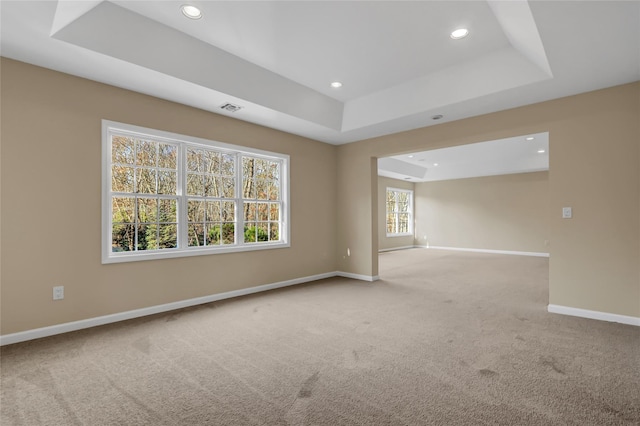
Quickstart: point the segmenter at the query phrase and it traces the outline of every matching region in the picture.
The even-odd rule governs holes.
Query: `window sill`
[[[387,233],[386,236],[387,237],[413,237],[413,233],[395,233],[391,234]]]
[[[247,244],[239,246],[232,246],[208,247],[184,249],[173,249],[157,250],[146,252],[137,252],[133,255],[131,252],[111,253],[103,253],[102,260],[102,264],[106,264],[132,262],[196,256],[230,253],[254,251],[272,249],[286,248],[290,247],[290,243],[286,242],[275,242],[273,243],[263,243]]]

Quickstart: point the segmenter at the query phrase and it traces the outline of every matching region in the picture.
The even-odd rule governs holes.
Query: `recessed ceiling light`
[[[438,163],[434,163],[434,165],[436,168],[439,164]]]
[[[194,20],[199,19],[202,17],[201,11],[197,7],[190,5],[182,5],[181,8],[182,13],[187,17]]]
[[[530,136],[531,137],[526,137],[525,140],[529,141],[534,140],[534,137]]]
[[[543,149],[536,151],[539,153],[543,153],[547,152]]]
[[[415,156],[411,155],[408,155],[408,158],[412,158]]]
[[[330,84],[332,88],[338,88],[342,87],[342,83],[338,81],[335,81]]]
[[[435,115],[431,117],[434,120],[438,120],[444,117],[443,116],[442,114],[437,114],[439,115]]]
[[[465,28],[461,28],[453,31],[450,35],[451,38],[454,39],[461,39],[465,37],[469,34],[469,31]]]

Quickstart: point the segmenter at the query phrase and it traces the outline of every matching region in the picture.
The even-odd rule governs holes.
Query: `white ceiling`
[[[44,1],[0,1],[1,26],[1,52],[3,56],[163,98],[333,144],[341,144],[640,80],[640,2],[636,1],[359,1]],[[184,2],[200,7],[204,17],[195,21],[184,18],[179,9]],[[462,25],[471,31],[467,38],[453,41],[448,34]],[[219,107],[228,101],[244,107],[232,114]],[[345,85],[339,89],[331,89],[328,84],[337,79]],[[438,113],[445,117],[436,122],[430,118]]]
[[[392,156],[378,159],[378,175],[415,182],[425,182],[498,175],[545,171],[549,169],[549,132],[545,132],[459,146]]]

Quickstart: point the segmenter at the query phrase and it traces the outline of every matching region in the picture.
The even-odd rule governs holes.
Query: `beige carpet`
[[[1,351],[1,425],[14,425],[532,425],[638,425],[640,421],[640,328],[547,313],[548,259],[416,249],[381,254],[381,281],[370,283],[345,279],[332,279],[5,347]]]

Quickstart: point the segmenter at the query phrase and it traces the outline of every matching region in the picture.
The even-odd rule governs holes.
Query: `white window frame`
[[[409,207],[408,211],[409,215],[408,226],[408,232],[404,233],[399,232],[393,233],[386,232],[386,237],[392,237],[413,236],[414,232],[414,191],[409,189],[404,189],[389,187],[387,187],[385,193],[385,232],[387,228],[386,219],[389,213],[387,204],[386,200],[387,198],[387,194],[389,191],[406,193],[409,194]],[[396,229],[399,229],[398,222],[398,211],[393,212],[396,216]],[[396,206],[397,204],[397,196],[396,198]]]
[[[235,145],[184,135],[106,120],[102,120],[102,264],[194,256],[282,248],[290,247],[290,230],[289,155]],[[177,227],[178,248],[173,248],[144,251],[112,252],[112,204],[111,175],[112,135],[125,135],[160,142],[167,142],[179,145],[177,177],[177,195],[178,200]],[[186,165],[185,154],[187,146],[200,146],[204,148],[210,148],[237,156],[235,172],[236,184],[235,203],[236,207],[235,244],[231,245],[187,247],[187,195],[182,192],[186,178]],[[240,163],[242,154],[279,162],[281,166],[280,173],[281,206],[280,215],[279,241],[257,242],[243,242],[244,218],[242,214],[243,197],[240,188],[242,188],[242,167]]]

